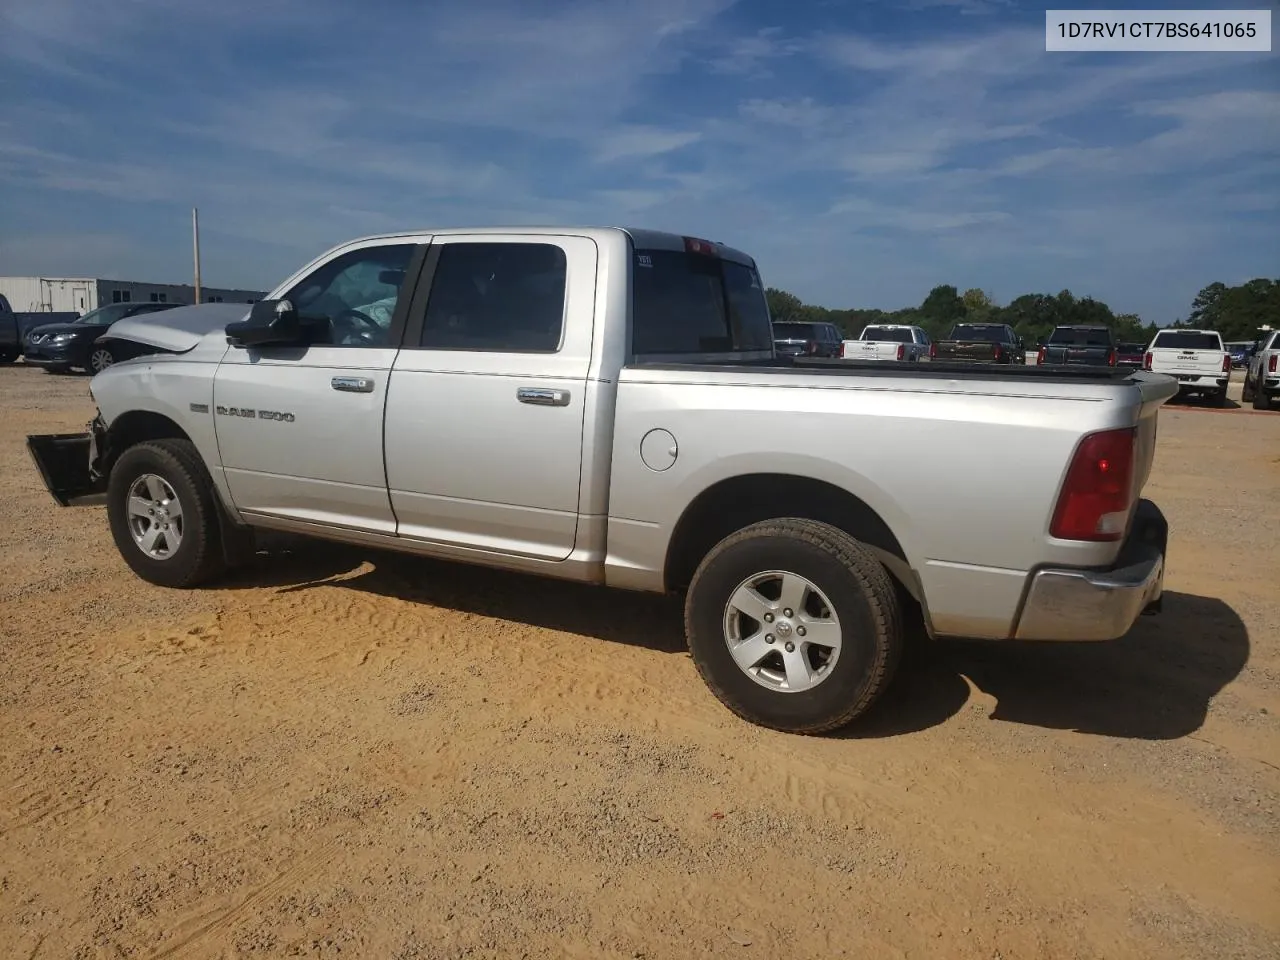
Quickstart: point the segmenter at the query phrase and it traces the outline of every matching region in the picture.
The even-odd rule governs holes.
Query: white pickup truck
[[[1177,381],[1179,394],[1196,394],[1213,398],[1218,405],[1225,405],[1231,368],[1231,359],[1218,332],[1211,330],[1175,329],[1159,331],[1145,352],[1143,369],[1173,377]]]
[[[1264,332],[1262,337],[1257,343],[1257,348],[1250,358],[1243,387],[1242,400],[1251,403],[1256,410],[1266,410],[1270,408],[1273,401],[1280,397],[1280,330]]]
[[[276,530],[628,589],[683,592],[687,638],[694,662],[713,692],[741,717],[782,730],[811,733],[838,728],[866,710],[885,687],[902,650],[908,614],[936,636],[1042,641],[1113,640],[1161,602],[1167,527],[1158,507],[1139,497],[1153,459],[1158,408],[1177,390],[1170,378],[1129,370],[878,363],[776,356],[763,284],[752,257],[721,244],[642,229],[517,227],[389,234],[343,244],[302,268],[251,309],[226,303],[186,307],[122,322],[113,333],[164,351],[116,363],[89,384],[99,412],[85,433],[33,435],[27,445],[50,493],[63,505],[102,502],[122,559],[143,579],[170,587],[193,587],[254,558],[253,531]]]
[[[866,326],[857,339],[843,341],[841,356],[847,359],[912,362],[929,359],[930,341],[926,332],[918,326],[890,324]]]

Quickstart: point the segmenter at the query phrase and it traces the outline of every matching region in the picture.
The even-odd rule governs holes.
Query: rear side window
[[[1110,346],[1111,342],[1110,332],[1103,328],[1095,329],[1064,329],[1060,328],[1053,330],[1048,343],[1081,346]]]
[[[886,342],[913,343],[911,329],[876,327],[868,327],[865,331],[865,339]]]
[[[644,356],[741,353],[772,350],[773,337],[763,287],[754,268],[716,257],[677,251],[637,249],[633,273],[633,354]]]
[[[430,349],[505,352],[554,352],[559,349],[563,324],[567,267],[564,249],[552,243],[454,243],[442,245],[431,288],[419,346]]]
[[[1218,351],[1223,349],[1219,336],[1215,334],[1209,333],[1182,331],[1163,331],[1157,335],[1153,344],[1153,348],[1160,348],[1190,350],[1209,350]]]

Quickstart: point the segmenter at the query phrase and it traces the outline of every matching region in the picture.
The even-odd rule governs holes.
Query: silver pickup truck
[[[1168,527],[1156,506],[1139,498],[1153,459],[1158,409],[1177,389],[1168,377],[1129,370],[886,363],[776,357],[762,281],[752,257],[718,243],[643,230],[511,228],[383,235],[338,246],[304,267],[251,308],[218,303],[166,311],[114,332],[166,351],[115,364],[90,382],[99,413],[84,434],[32,436],[27,444],[49,490],[62,505],[105,501],[112,535],[124,559],[141,578],[168,587],[193,587],[252,557],[254,529],[279,530],[634,590],[683,592],[691,658],[716,696],[742,717],[780,730],[813,733],[837,728],[867,710],[888,683],[904,644],[904,618],[917,610],[931,636],[1051,641],[1116,639],[1160,603]]]

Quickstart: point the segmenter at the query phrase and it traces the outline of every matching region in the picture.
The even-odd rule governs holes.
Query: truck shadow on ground
[[[1157,740],[1183,737],[1202,726],[1211,699],[1239,674],[1249,658],[1250,643],[1246,627],[1234,610],[1222,600],[1166,591],[1161,615],[1141,618],[1125,638],[1107,643],[1060,643],[929,641],[919,627],[912,630],[907,656],[888,691],[866,716],[836,736],[855,739],[898,736],[940,725],[967,705],[972,685],[997,701],[990,719],[1123,738]],[[222,587],[238,588],[276,587],[284,592],[341,587],[582,636],[672,654],[686,653],[680,599],[626,592],[465,565],[284,537],[264,540],[261,562]]]
[[[1152,740],[1173,739],[1192,733],[1204,723],[1210,701],[1241,672],[1249,657],[1250,645],[1247,629],[1235,611],[1222,600],[1166,591],[1161,615],[1141,618],[1124,638],[1106,643],[1076,642],[1052,643],[917,640],[893,686],[871,712],[843,735],[856,738],[901,734],[934,726],[958,712],[970,699],[970,684],[997,701],[989,719],[1114,737]]]

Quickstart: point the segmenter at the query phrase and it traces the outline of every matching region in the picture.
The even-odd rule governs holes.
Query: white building
[[[123,302],[156,302],[190,304],[195,303],[194,288],[187,284],[152,283],[94,278],[0,277],[0,291],[15,312],[72,312],[83,314],[102,305]],[[201,286],[201,302],[253,302],[265,297],[265,292]]]

